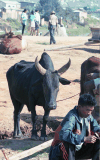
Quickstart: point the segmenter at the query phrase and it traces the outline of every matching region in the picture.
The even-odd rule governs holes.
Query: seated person
[[[55,133],[54,139],[51,146],[49,156],[49,160],[68,160],[83,159],[87,159],[92,158],[92,160],[99,160],[99,145],[100,127],[97,122],[93,117],[91,114],[96,104],[95,98],[91,95],[86,93],[86,94],[81,95],[78,102],[78,106],[76,106],[71,110],[70,110],[61,123],[56,130]]]

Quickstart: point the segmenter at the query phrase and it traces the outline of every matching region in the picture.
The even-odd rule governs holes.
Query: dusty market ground
[[[6,55],[0,54],[0,140],[0,149],[4,148],[7,156],[10,157],[26,149],[32,148],[33,147],[42,143],[41,141],[34,141],[30,140],[32,126],[31,125],[31,117],[29,112],[28,111],[26,106],[25,105],[21,113],[21,119],[20,123],[21,125],[21,129],[25,137],[25,139],[20,140],[12,139],[13,129],[13,106],[10,98],[6,77],[6,73],[10,66],[21,60],[32,61],[34,61],[37,55],[40,59],[42,53],[43,53],[44,49],[52,48],[56,48],[62,46],[72,45],[73,44],[86,43],[86,45],[79,46],[72,48],[65,48],[54,51],[47,51],[47,52],[50,56],[51,57],[54,64],[55,69],[57,70],[69,60],[70,57],[71,61],[71,65],[68,71],[61,76],[69,80],[73,80],[74,82],[69,85],[66,86],[60,85],[60,88],[57,100],[61,100],[65,98],[67,98],[69,99],[67,99],[63,101],[59,101],[57,104],[57,109],[50,112],[49,120],[47,125],[46,132],[47,130],[48,139],[54,138],[53,137],[53,132],[57,127],[62,120],[63,118],[68,112],[71,109],[76,105],[79,97],[80,87],[80,68],[83,61],[92,56],[100,57],[100,43],[94,43],[88,44],[88,39],[92,37],[56,37],[57,44],[55,45],[49,45],[49,37],[40,37],[24,36],[22,37],[26,39],[28,45],[26,50],[22,51],[20,54],[14,55]],[[42,122],[42,116],[44,112],[42,107],[37,106],[36,109],[38,117],[37,126],[38,131],[38,135],[40,135],[40,130],[42,126],[41,124]],[[48,155],[49,149],[47,149],[40,154],[36,154],[33,159],[48,159]],[[0,154],[0,160],[1,160],[3,156],[1,151]],[[29,157],[25,159],[32,159],[32,157]],[[73,95],[77,95],[73,97],[72,97]]]

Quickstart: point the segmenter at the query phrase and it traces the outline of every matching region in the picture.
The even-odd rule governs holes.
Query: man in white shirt
[[[35,36],[36,34],[38,37],[39,33],[39,29],[40,21],[40,17],[39,10],[35,10],[35,15],[34,13],[35,17]],[[36,33],[37,30],[37,34]]]

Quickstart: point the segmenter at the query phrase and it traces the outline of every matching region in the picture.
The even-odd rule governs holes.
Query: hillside
[[[87,7],[85,6],[92,8],[90,7],[95,7],[100,8],[100,1],[98,0],[87,0],[89,1],[85,0],[59,0],[63,6],[67,6],[72,8],[85,7]],[[37,4],[39,1],[40,0],[31,0],[33,1],[29,0],[23,0],[26,2],[32,2]],[[17,0],[19,2],[22,0]],[[14,0],[10,0],[11,1],[16,1]],[[10,1],[8,0],[6,0],[6,1]]]
[[[63,0],[63,2],[67,3],[70,7],[75,8],[88,6],[86,7],[94,7],[92,6],[100,7],[100,1],[98,0],[91,0],[93,1],[89,0],[88,1],[86,0]]]

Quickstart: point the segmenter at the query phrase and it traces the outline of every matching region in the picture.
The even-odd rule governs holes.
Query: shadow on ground
[[[27,125],[22,127],[21,125],[21,130],[24,136],[23,139],[17,139],[9,138],[9,136],[5,139],[0,140],[0,149],[5,148],[5,152],[7,150],[18,151],[16,152],[21,152],[34,147],[43,143],[45,141],[39,141],[41,140],[37,141],[31,140],[31,133],[32,127],[30,127],[31,121],[31,114],[21,114],[21,120],[25,121],[25,122],[30,125]],[[49,117],[49,119],[46,127],[46,131],[48,139],[48,140],[53,139],[54,135],[54,132],[59,125],[63,118],[64,117],[60,117],[57,116],[53,117]],[[43,156],[48,158],[48,154],[49,154],[50,147],[49,147],[44,150],[26,158],[22,159],[23,160],[34,159],[33,157],[38,157],[40,153],[40,157],[41,157],[43,153]],[[37,134],[40,136],[43,123],[43,116],[39,115],[36,122]],[[13,133],[12,134],[13,136]]]
[[[74,48],[72,49],[79,50],[83,50],[87,52],[94,53],[100,53],[100,50],[98,46],[98,49],[94,49],[86,48]]]

